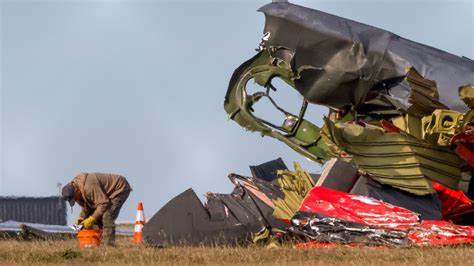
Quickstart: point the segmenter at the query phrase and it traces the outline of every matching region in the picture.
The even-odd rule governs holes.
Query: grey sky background
[[[268,1],[0,1],[0,155],[0,196],[46,196],[58,194],[57,182],[64,184],[81,171],[96,171],[119,173],[126,176],[134,189],[120,216],[119,220],[133,220],[137,201],[143,201],[147,218],[174,196],[192,186],[200,197],[207,191],[227,193],[232,189],[226,175],[232,172],[249,175],[248,165],[261,163],[281,156],[290,167],[295,159],[312,172],[319,172],[321,167],[300,156],[278,141],[245,131],[227,117],[223,107],[223,100],[231,74],[236,67],[255,54],[264,27],[264,15],[255,11]],[[292,2],[389,30],[401,36],[456,54],[474,58],[474,0],[431,1],[427,0],[301,1]],[[313,107],[313,120],[320,124],[326,108]]]

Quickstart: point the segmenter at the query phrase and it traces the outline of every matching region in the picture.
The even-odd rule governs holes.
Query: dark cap
[[[74,198],[75,190],[74,186],[73,186],[72,182],[67,183],[62,189],[62,196],[64,200],[68,201],[71,207],[74,206],[75,202]]]

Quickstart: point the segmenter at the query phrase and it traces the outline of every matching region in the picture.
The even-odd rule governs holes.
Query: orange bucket
[[[96,247],[100,246],[102,234],[102,230],[80,230],[77,235],[77,237],[79,241],[80,248],[85,248]]]

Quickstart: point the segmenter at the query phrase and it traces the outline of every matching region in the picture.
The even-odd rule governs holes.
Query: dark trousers
[[[116,197],[112,199],[108,209],[104,213],[100,222],[99,223],[103,229],[102,242],[105,246],[110,246],[114,245],[115,241],[115,222],[123,205],[129,196],[131,190],[128,190],[121,193]]]

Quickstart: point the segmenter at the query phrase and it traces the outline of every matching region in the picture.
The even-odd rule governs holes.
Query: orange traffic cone
[[[143,206],[142,202],[139,202],[138,205],[137,213],[134,231],[134,237],[133,242],[137,244],[141,243],[143,241],[142,230],[144,226],[145,222],[144,212],[143,210]]]

